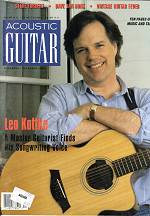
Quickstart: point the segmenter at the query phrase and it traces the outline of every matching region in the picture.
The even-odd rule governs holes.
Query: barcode
[[[11,198],[11,194],[13,193],[9,192],[2,192],[1,195],[1,209],[4,210],[28,210],[28,207],[20,204],[20,203],[12,201]]]

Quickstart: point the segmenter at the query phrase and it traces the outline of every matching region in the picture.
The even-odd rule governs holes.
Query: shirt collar
[[[121,91],[115,93],[115,95],[124,95],[127,91],[127,86],[125,82],[117,75],[117,79],[121,87]]]
[[[93,90],[86,84],[84,80],[80,80],[79,82],[75,83],[75,87],[77,91],[77,93],[82,95],[86,93],[87,92],[92,93],[90,94],[94,94]],[[123,80],[117,75],[117,79],[121,87],[121,91],[115,93],[116,96],[125,94],[127,91],[127,86]]]

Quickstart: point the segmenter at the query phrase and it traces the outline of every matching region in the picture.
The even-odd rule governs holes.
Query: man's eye
[[[78,51],[77,49],[77,54],[81,53],[86,52],[86,49],[79,49]]]
[[[96,44],[96,47],[99,48],[104,46],[104,44]]]

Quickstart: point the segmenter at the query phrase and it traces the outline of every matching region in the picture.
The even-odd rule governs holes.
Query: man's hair
[[[76,38],[78,38],[83,28],[87,25],[96,21],[100,22],[104,27],[106,32],[106,34],[112,44],[113,43],[115,42],[117,45],[117,52],[115,60],[115,65],[118,66],[119,66],[121,61],[120,50],[123,43],[123,38],[117,24],[106,14],[105,13],[100,11],[98,12],[94,12],[86,10],[87,11],[83,11],[74,16],[69,23],[64,35],[64,44],[67,55],[73,59],[75,64],[76,64],[74,56],[74,50],[73,43]]]

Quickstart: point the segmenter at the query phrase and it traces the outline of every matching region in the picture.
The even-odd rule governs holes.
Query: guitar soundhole
[[[105,160],[96,160],[95,163],[94,163],[90,166],[89,167],[86,172],[86,180],[89,186],[94,189],[99,190],[106,190],[110,188],[112,186],[113,182],[113,171],[111,167],[111,166],[107,165]]]

